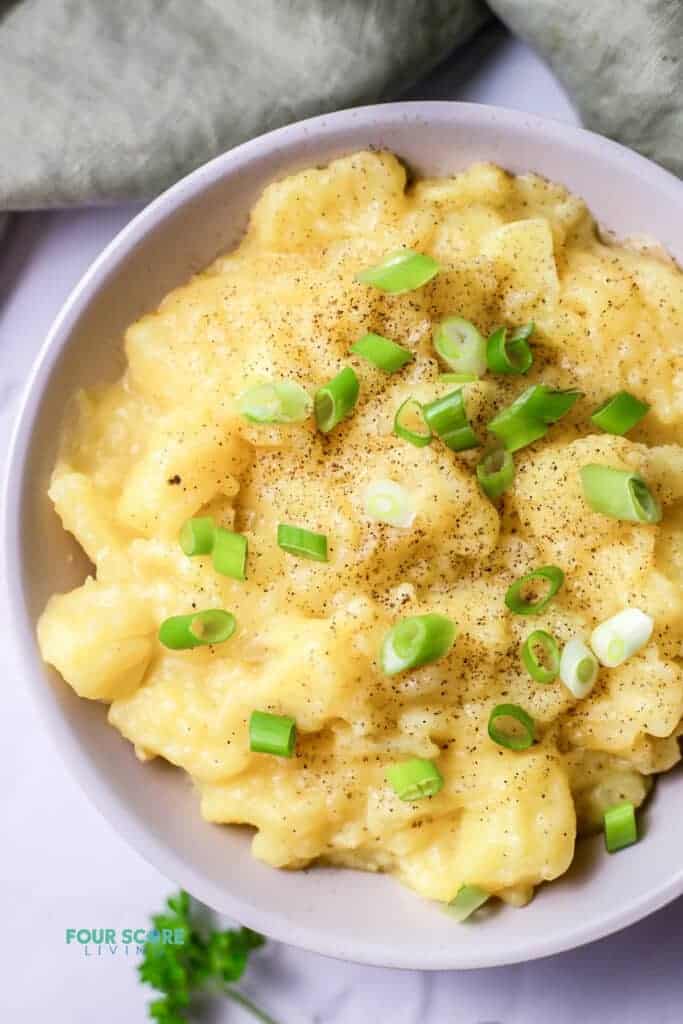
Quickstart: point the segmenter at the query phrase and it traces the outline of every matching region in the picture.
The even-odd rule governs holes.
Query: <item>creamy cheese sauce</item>
[[[242,244],[170,295],[126,332],[127,369],[118,384],[76,397],[49,490],[55,507],[96,568],[80,589],[51,598],[38,628],[43,655],[81,696],[109,702],[109,719],[144,759],[160,755],[191,774],[207,821],[254,826],[253,854],[278,867],[301,867],[314,860],[394,873],[425,897],[449,901],[465,882],[521,904],[540,882],[560,876],[572,861],[577,828],[598,828],[605,808],[624,799],[640,804],[654,775],[676,763],[683,703],[683,448],[683,277],[676,267],[650,253],[603,243],[582,200],[533,175],[514,177],[491,165],[478,165],[454,177],[406,183],[404,167],[391,154],[363,152],[270,185],[256,203]],[[454,453],[438,441],[419,449],[392,434],[394,413],[410,395],[427,402],[447,392],[432,342],[433,326],[450,313],[470,319],[484,333],[534,320],[534,365],[525,377],[487,375],[464,389],[469,417],[480,438],[493,415],[534,381],[586,393],[544,439],[516,453],[515,483],[495,506],[481,493],[473,470],[482,452]],[[519,646],[532,629],[546,629],[563,644],[628,605],[642,608],[656,621],[651,643],[617,669],[602,669],[592,695],[579,702],[561,682],[538,685],[520,664]],[[252,425],[239,415],[237,399],[250,384],[293,379],[312,393],[347,364],[355,368],[362,386],[356,411],[327,437],[316,431],[314,419],[291,425]],[[658,525],[624,523],[590,511],[577,472],[587,462],[636,469],[665,507]],[[377,662],[383,636],[400,616],[436,611],[458,622],[458,638],[446,658],[411,671],[386,677]],[[249,537],[248,575],[244,583],[216,574],[209,557],[187,558],[177,543],[182,522],[199,513]],[[355,281],[355,274],[403,245],[438,259],[443,271],[420,290],[393,297]],[[223,645],[171,652],[157,642],[158,624],[168,616],[216,606],[235,613],[236,634]],[[546,563],[562,567],[566,584],[541,616],[511,615],[504,603],[505,590],[520,575]],[[248,719],[255,708],[296,718],[299,742],[292,760],[249,752]],[[400,801],[385,779],[387,764],[412,757],[435,759],[445,783],[438,795],[414,803]],[[624,438],[596,432],[588,417],[597,404],[622,388],[651,403],[651,412]],[[486,734],[490,710],[501,702],[517,703],[535,718],[538,743],[521,753],[495,745]],[[365,512],[364,493],[375,480],[393,480],[409,492],[415,517],[406,529],[371,521]],[[351,344],[369,330],[390,338],[413,351],[414,361],[390,376],[348,353]],[[329,563],[294,559],[276,545],[279,522],[327,534]]]

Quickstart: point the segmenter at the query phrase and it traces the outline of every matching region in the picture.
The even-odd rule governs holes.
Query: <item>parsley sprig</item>
[[[153,928],[161,936],[163,932],[182,933],[183,942],[168,942],[149,940],[145,943],[143,959],[138,968],[141,981],[148,984],[163,995],[148,1006],[149,1018],[159,1024],[189,1024],[192,999],[200,993],[224,995],[248,1010],[263,1024],[277,1024],[273,1019],[233,986],[243,975],[251,952],[265,943],[264,937],[247,928],[204,933],[193,918],[191,898],[187,892],[181,890],[177,895],[170,897],[163,912],[152,917]]]

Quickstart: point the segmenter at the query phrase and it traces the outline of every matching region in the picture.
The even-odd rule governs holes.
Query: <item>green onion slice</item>
[[[527,749],[533,744],[535,737],[535,726],[532,717],[517,704],[500,704],[493,709],[490,715],[488,725],[488,736],[497,744],[512,750],[519,751]]]
[[[535,681],[544,684],[552,683],[557,677],[560,669],[560,652],[557,642],[553,636],[544,630],[535,630],[524,641],[521,648],[521,659],[528,672]],[[540,648],[540,656],[536,651]]]
[[[528,388],[518,397],[513,405],[530,417],[539,420],[547,425],[554,424],[570,410],[578,399],[583,398],[583,392],[576,389],[552,389],[544,385],[535,384]]]
[[[380,653],[380,662],[383,672],[389,676],[438,660],[448,652],[454,643],[456,635],[456,625],[452,620],[440,614],[429,614],[407,617],[396,624],[386,635]]]
[[[515,470],[513,457],[510,451],[504,448],[490,450],[484,455],[476,467],[477,478],[482,491],[492,500],[497,500],[510,486],[514,478]]]
[[[453,900],[448,903],[446,908],[451,915],[459,922],[463,922],[488,901],[491,895],[484,890],[476,886],[470,885],[462,885]]]
[[[597,680],[599,669],[598,662],[593,653],[581,639],[575,638],[567,643],[562,650],[559,673],[561,680],[577,699],[583,699],[591,692]]]
[[[417,289],[432,279],[440,270],[439,264],[430,256],[407,249],[402,249],[391,254],[380,264],[360,272],[356,276],[356,280],[362,283],[369,284],[383,291],[393,294],[399,294]]]
[[[557,593],[564,582],[564,573],[559,567],[550,565],[541,567],[526,574],[516,581],[508,588],[505,598],[506,605],[513,613],[521,615],[536,615],[541,613]],[[539,581],[547,584],[544,594],[534,601],[527,600],[522,596],[524,589]]]
[[[470,425],[467,416],[463,395],[460,390],[456,390],[424,406],[424,417],[431,430],[450,448],[455,451],[461,451],[480,446],[480,442]]]
[[[412,494],[404,487],[390,480],[377,480],[369,484],[365,492],[365,512],[371,519],[397,527],[408,528],[412,525],[417,511]]]
[[[641,401],[626,391],[620,391],[601,404],[594,412],[591,417],[591,422],[606,432],[617,435],[623,435],[635,426],[649,411],[650,405]]]
[[[555,423],[570,410],[576,401],[582,396],[582,392],[575,389],[560,390],[552,389],[544,385],[532,385],[516,398],[511,405],[500,412],[488,425],[488,429],[498,437],[508,450],[515,451],[545,436],[548,425]]]
[[[604,832],[606,848],[609,853],[613,853],[636,842],[638,838],[637,826],[634,805],[629,802],[623,802],[608,809],[604,815]]]
[[[251,713],[249,725],[250,748],[251,752],[265,753],[288,758],[292,757],[296,742],[296,721],[289,716],[277,715],[256,710]]]
[[[457,384],[462,385],[468,383],[473,383],[479,379],[478,375],[467,373],[453,373],[449,372],[439,374],[437,379],[439,383]]]
[[[453,372],[475,379],[485,373],[487,368],[486,347],[486,340],[472,323],[459,316],[452,316],[443,320],[434,331],[433,338],[434,347],[442,360]]]
[[[277,533],[277,542],[280,548],[292,555],[322,562],[328,562],[327,539],[326,535],[313,532],[302,528],[279,523]]]
[[[593,511],[621,520],[651,524],[660,521],[662,516],[661,506],[651,493],[642,477],[633,472],[596,464],[589,464],[581,468],[580,473],[584,496]]]
[[[392,373],[402,368],[407,362],[411,361],[414,357],[412,352],[391,340],[374,333],[367,333],[352,345],[350,351],[371,363],[378,368],[388,373]]]
[[[203,611],[169,617],[161,623],[158,634],[160,642],[169,649],[178,650],[192,649],[198,646],[222,643],[232,636],[236,627],[236,619],[232,613],[219,609],[210,609]]]
[[[410,397],[403,402],[396,413],[394,421],[394,433],[399,437],[418,447],[429,445],[433,437],[432,431],[426,422],[422,405],[417,399]]]
[[[231,531],[221,527],[215,527],[212,551],[212,560],[214,569],[221,574],[239,580],[244,580],[246,576],[246,566],[248,550],[248,542],[246,536]]]
[[[591,646],[600,663],[607,667],[617,667],[642,648],[649,640],[652,634],[654,623],[653,618],[637,608],[627,608],[597,626],[591,634]]]
[[[535,323],[531,321],[523,325],[514,328],[512,332],[511,341],[524,340],[528,340],[534,332],[535,328]]]
[[[239,398],[239,408],[242,415],[250,422],[270,424],[284,424],[304,421],[312,412],[312,400],[304,388],[293,380],[260,384],[244,392]]]
[[[386,768],[386,777],[397,796],[403,801],[413,801],[427,797],[431,797],[440,791],[443,786],[443,779],[439,770],[433,761],[416,758],[405,762],[393,764]]]
[[[527,339],[533,331],[533,323],[517,330],[508,340],[506,327],[500,327],[490,335],[486,344],[486,358],[488,367],[492,372],[500,374],[514,374],[519,375],[527,373],[533,362],[533,355]]]
[[[316,392],[314,400],[315,418],[319,430],[324,433],[328,433],[346,417],[350,414],[356,404],[359,394],[359,382],[354,370],[350,367],[345,367],[339,374]]]
[[[532,417],[520,410],[515,410],[513,405],[501,411],[488,425],[488,428],[510,452],[514,452],[544,437],[549,429],[542,421]]]
[[[186,521],[181,528],[179,536],[179,543],[184,553],[189,556],[203,555],[211,552],[214,544],[215,523],[213,517],[194,517]]]

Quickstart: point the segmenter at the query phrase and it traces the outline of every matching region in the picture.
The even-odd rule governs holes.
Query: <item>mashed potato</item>
[[[78,590],[51,598],[38,627],[43,656],[81,696],[109,702],[109,719],[144,759],[159,755],[191,774],[207,821],[253,826],[253,853],[275,867],[302,867],[315,860],[393,873],[425,897],[448,901],[467,883],[518,904],[570,866],[578,829],[600,828],[604,809],[624,799],[640,805],[653,775],[675,764],[683,705],[683,500],[683,277],[665,258],[603,243],[582,200],[531,174],[515,178],[492,165],[478,165],[452,178],[407,183],[405,169],[391,154],[362,152],[270,185],[256,203],[243,243],[172,294],[126,333],[127,371],[115,385],[76,397],[49,492],[66,529],[76,536],[97,570]],[[483,332],[533,321],[534,364],[526,377],[487,375],[463,388],[470,420],[482,439],[491,417],[533,382],[581,390],[585,397],[539,441],[515,453],[516,477],[500,502],[489,501],[473,473],[481,452],[454,453],[437,439],[420,449],[393,435],[394,413],[410,395],[425,403],[448,392],[432,342],[433,327],[451,313],[467,318]],[[602,669],[592,694],[579,701],[559,679],[546,686],[533,681],[520,662],[520,645],[532,629],[546,629],[562,644],[629,605],[644,609],[656,622],[651,642],[617,669]],[[287,425],[249,423],[239,412],[239,394],[260,381],[294,380],[311,394],[347,365],[356,368],[361,396],[351,416],[327,436],[318,432],[313,418]],[[582,494],[578,471],[587,462],[638,470],[665,509],[658,525],[623,522],[591,511]],[[377,657],[386,632],[402,617],[427,612],[448,616],[458,624],[457,641],[442,659],[396,676],[383,674]],[[209,555],[187,558],[177,542],[182,522],[199,514],[249,538],[247,581],[217,574]],[[224,644],[175,652],[158,643],[158,625],[169,616],[206,608],[226,608],[236,615],[237,632]],[[438,259],[442,272],[420,289],[394,296],[358,282],[354,275],[403,246]],[[547,563],[562,567],[566,584],[539,617],[512,615],[504,603],[507,587],[522,574]],[[295,718],[299,732],[291,759],[250,752],[248,722],[254,708]],[[621,388],[651,403],[651,412],[624,438],[600,432],[589,421],[594,407]],[[403,802],[386,781],[386,766],[412,758],[434,760],[445,783],[432,798]],[[407,489],[416,513],[410,528],[370,520],[363,497],[370,482],[389,479]],[[522,752],[497,745],[486,734],[490,711],[500,703],[516,703],[534,718],[537,742]],[[369,330],[395,340],[415,355],[401,371],[387,375],[348,351]],[[328,537],[329,562],[293,558],[276,544],[279,523],[299,525]]]

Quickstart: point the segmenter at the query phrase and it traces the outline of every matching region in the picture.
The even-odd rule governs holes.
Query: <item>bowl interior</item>
[[[124,328],[172,288],[236,242],[245,225],[249,208],[266,182],[294,171],[367,146],[394,150],[416,174],[449,174],[479,160],[492,160],[513,171],[533,170],[562,183],[585,198],[600,222],[620,235],[652,235],[683,263],[683,186],[665,172],[617,145],[585,132],[521,114],[473,105],[433,103],[389,105],[344,112],[285,128],[243,146],[203,167],[152,204],[116,239],[83,280],[52,330],[30,384],[15,437],[6,493],[6,562],[12,605],[17,611],[18,640],[26,669],[24,684],[32,689],[58,743],[92,799],[112,824],[161,870],[209,904],[274,937],[330,955],[382,965],[421,968],[488,966],[545,955],[614,931],[682,892],[683,817],[675,812],[682,781],[676,772],[662,780],[646,814],[646,836],[626,854],[609,859],[596,840],[582,844],[574,868],[564,879],[541,889],[528,909],[495,911],[473,931],[458,926],[436,906],[426,903],[388,877],[321,868],[296,873],[275,871],[250,858],[248,831],[203,824],[196,799],[185,774],[161,763],[139,764],[128,743],[107,725],[103,706],[79,699],[41,663],[34,640],[34,624],[50,594],[79,584],[89,567],[74,542],[62,529],[45,495],[64,404],[76,388],[114,378],[122,368],[121,336]]]

